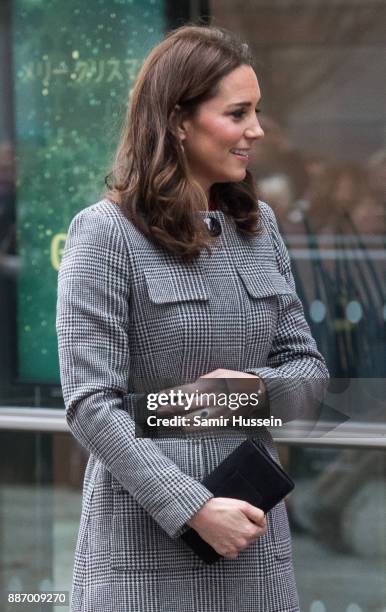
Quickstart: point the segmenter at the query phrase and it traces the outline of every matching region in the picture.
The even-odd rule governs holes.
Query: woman
[[[195,383],[200,377],[249,378],[268,395],[272,413],[281,416],[283,399],[292,419],[308,401],[307,392],[298,382],[301,376],[318,381],[327,377],[326,367],[311,336],[296,295],[288,257],[270,207],[258,201],[247,163],[254,143],[263,136],[256,114],[260,91],[247,46],[226,31],[217,28],[185,26],[170,33],[149,55],[137,77],[106,198],[80,211],[71,222],[59,274],[57,314],[57,329],[62,384],[68,425],[78,441],[91,452],[84,479],[82,516],[76,550],[71,610],[114,612],[231,611],[293,611],[299,608],[291,558],[290,534],[283,501],[264,518],[262,510],[236,499],[216,498],[199,482],[247,437],[241,430],[225,436],[186,434],[178,439],[136,438],[133,416],[137,401],[146,392]],[[178,538],[190,525],[224,557],[212,565],[206,565]],[[277,459],[277,453],[267,428],[255,432]],[[283,391],[278,378],[299,379]]]

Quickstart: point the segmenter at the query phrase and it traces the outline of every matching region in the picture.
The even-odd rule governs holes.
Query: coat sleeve
[[[89,206],[75,216],[70,225],[58,276],[56,325],[61,379],[67,422],[75,438],[101,461],[111,473],[172,538],[178,537],[185,528],[184,524],[214,495],[197,480],[182,472],[160,449],[150,438],[135,438],[135,424],[132,416],[135,403],[139,396],[128,392],[128,377],[130,369],[130,350],[128,337],[130,280],[131,272],[129,254],[120,230],[114,221]]]
[[[281,418],[285,422],[298,418],[310,420],[315,424],[319,416],[322,401],[328,385],[329,375],[325,360],[319,352],[304,315],[303,307],[297,294],[294,279],[292,274],[289,254],[279,231],[275,216],[271,208],[263,202],[259,202],[263,224],[270,237],[276,258],[278,269],[293,292],[278,297],[279,303],[278,323],[265,367],[250,368],[245,371],[262,377],[266,385],[271,415]]]

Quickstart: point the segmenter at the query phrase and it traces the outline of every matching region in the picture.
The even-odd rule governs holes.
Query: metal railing
[[[289,427],[285,426],[279,435],[273,434],[274,440],[279,444],[332,447],[347,447],[386,448],[386,423],[373,423],[357,422],[352,420],[333,427],[327,422],[322,423],[318,431],[306,436],[302,434],[302,421],[293,422]],[[65,411],[56,408],[11,407],[0,406],[0,430],[19,430],[41,432],[57,432],[72,433],[66,421]],[[326,433],[322,432],[324,427]]]

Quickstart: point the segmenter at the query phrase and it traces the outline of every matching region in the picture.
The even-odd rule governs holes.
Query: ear
[[[189,122],[188,119],[184,119],[182,110],[180,105],[176,104],[170,116],[169,120],[173,130],[182,142],[186,139],[188,130],[188,126]]]

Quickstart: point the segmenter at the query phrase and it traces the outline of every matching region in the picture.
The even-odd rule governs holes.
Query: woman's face
[[[222,182],[238,182],[244,180],[248,163],[255,141],[263,137],[264,133],[257,118],[256,109],[261,97],[259,86],[254,70],[250,66],[242,65],[223,78],[219,83],[219,92],[215,97],[199,106],[193,118],[183,120],[180,126],[180,136],[191,173],[203,188],[208,196],[210,187],[215,183]],[[244,150],[244,156],[240,156],[232,151],[239,149]]]

